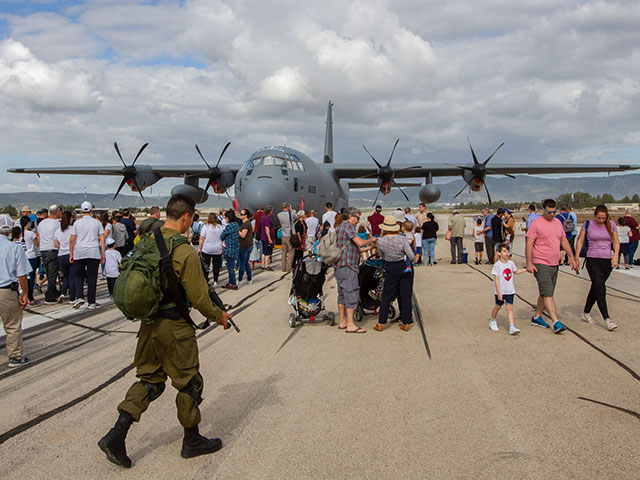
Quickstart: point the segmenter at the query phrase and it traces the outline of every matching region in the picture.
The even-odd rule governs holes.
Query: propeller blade
[[[488,157],[482,164],[486,166],[491,159],[495,154],[504,144],[504,141],[493,153],[493,154]]]
[[[472,167],[456,165],[452,164],[445,163],[445,165],[453,167],[458,168],[465,170],[472,171],[473,169]]]
[[[214,180],[210,178],[209,180],[208,178],[208,181],[204,190],[205,192],[206,193],[211,185],[212,185],[213,181]]]
[[[118,195],[122,189],[125,184],[128,178],[124,177],[121,182],[117,190],[117,191],[112,200],[115,200]]]
[[[465,186],[453,197],[456,198],[468,187],[470,182],[466,182]]]
[[[503,175],[513,179],[517,179],[516,178],[513,174],[503,173],[497,172],[490,170],[485,171],[490,174],[501,175]]]
[[[374,178],[378,176],[378,174],[376,173],[375,173],[367,175],[354,178],[357,179],[361,179]]]
[[[140,149],[133,161],[132,166],[134,166],[137,160],[142,153],[148,145],[150,143],[145,143]]]
[[[396,148],[399,141],[399,138],[398,138],[395,143],[388,161],[387,166],[390,166],[392,158]]]
[[[403,195],[408,202],[410,201],[409,198],[402,188],[394,181],[392,182],[392,186],[398,189]]]
[[[119,150],[119,148],[117,142],[114,142],[114,146],[117,153],[122,162],[125,167],[127,166],[123,159],[123,158]]]
[[[210,166],[204,157],[199,148],[197,144],[195,146],[197,152],[200,156],[209,169],[211,168]]]
[[[477,159],[476,155],[472,147],[470,142],[469,137],[467,137],[468,141],[470,147],[474,162],[474,164],[479,164],[478,160]]]
[[[232,207],[235,211],[234,202],[229,193],[228,190],[225,190],[225,192],[231,203]]]
[[[490,204],[492,203],[490,194],[486,183],[484,183],[484,187],[486,191],[489,203]]]
[[[230,145],[231,142],[228,142],[223,149],[219,157],[218,161],[216,165],[217,168],[220,163],[221,159],[226,151]]]
[[[139,186],[135,176],[132,179],[132,181],[139,194],[144,202],[146,202],[142,193],[142,189]]]
[[[416,165],[417,166],[412,166],[396,170],[395,169],[395,173],[401,172],[414,169],[422,168],[422,166]]]
[[[375,199],[372,206],[375,206],[377,203],[380,192],[380,189],[378,189]]]
[[[382,166],[373,156],[367,149],[364,145],[364,144],[362,145],[365,151],[367,152],[374,162],[378,167],[378,168],[382,168]]]

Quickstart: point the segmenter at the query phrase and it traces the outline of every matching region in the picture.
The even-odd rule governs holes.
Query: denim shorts
[[[515,294],[502,294],[503,300],[499,300],[498,296],[499,295],[495,294],[495,304],[499,306],[503,306],[506,302],[509,305],[513,305],[514,301]]]

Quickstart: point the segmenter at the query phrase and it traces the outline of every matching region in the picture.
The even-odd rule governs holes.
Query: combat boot
[[[194,426],[196,427],[184,428],[185,433],[184,435],[181,453],[182,458],[191,458],[201,455],[213,453],[221,449],[222,447],[222,441],[218,438],[209,439],[199,434],[198,426]]]
[[[113,428],[111,428],[107,434],[99,440],[98,445],[105,454],[108,460],[115,464],[126,468],[130,468],[132,464],[131,459],[127,456],[125,443],[125,439],[129,428],[134,420],[128,412],[121,411],[119,416]]]

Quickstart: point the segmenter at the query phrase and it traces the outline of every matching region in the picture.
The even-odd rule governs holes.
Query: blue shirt
[[[239,249],[240,245],[239,240],[239,225],[235,222],[230,222],[225,228],[220,237],[225,243],[224,248],[224,255],[228,257],[237,258],[239,253]]]
[[[535,212],[533,212],[529,214],[526,221],[526,228],[529,229],[531,224],[536,218],[540,217],[540,215]]]
[[[485,217],[484,228],[490,227],[488,228],[490,229],[485,232],[485,236],[489,238],[493,238],[493,234],[491,226],[491,222],[494,216],[496,215],[492,214],[490,214]]]
[[[0,287],[5,287],[13,283],[18,281],[19,277],[26,275],[32,271],[32,269],[25,253],[21,245],[10,241],[7,236],[0,234]]]

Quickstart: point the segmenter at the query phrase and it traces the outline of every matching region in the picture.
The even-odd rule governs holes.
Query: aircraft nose
[[[271,205],[275,208],[280,208],[276,203],[286,197],[286,191],[283,184],[274,180],[270,177],[259,177],[247,183],[245,187],[243,184],[244,202],[246,205],[240,205],[241,207],[246,208],[253,212],[257,211],[259,207],[263,207],[267,205]]]

